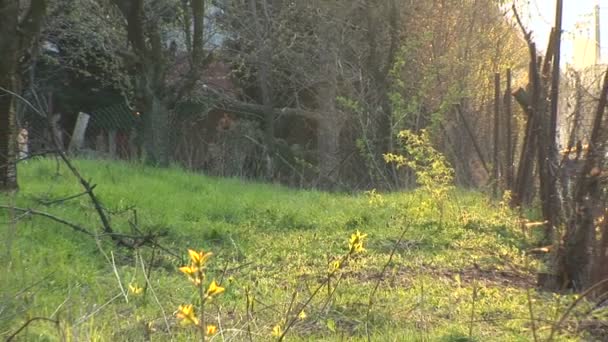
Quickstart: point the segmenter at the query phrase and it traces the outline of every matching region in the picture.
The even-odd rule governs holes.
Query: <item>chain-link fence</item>
[[[42,154],[60,148],[66,151],[83,154],[89,154],[116,159],[134,159],[139,155],[138,126],[140,119],[137,112],[133,112],[124,104],[118,104],[87,113],[82,112],[72,113],[53,112],[51,104],[51,99],[47,97],[37,101],[37,106],[27,99],[30,104],[20,105],[17,116],[18,132],[18,143],[21,156]]]
[[[20,156],[25,159],[29,156],[42,155],[55,150],[57,145],[63,150],[83,157],[122,160],[138,160],[145,157],[142,146],[144,138],[143,123],[145,113],[132,110],[123,102],[88,112],[66,112],[53,111],[50,98],[42,98],[37,101],[26,95],[31,103],[38,103],[38,106],[23,105],[18,112],[19,146]],[[263,136],[258,123],[246,120],[240,120],[226,112],[200,105],[195,108],[191,106],[180,106],[172,116],[169,126],[162,128],[169,131],[169,155],[171,161],[192,170],[202,171],[219,176],[234,176],[250,178],[258,177],[263,174]]]

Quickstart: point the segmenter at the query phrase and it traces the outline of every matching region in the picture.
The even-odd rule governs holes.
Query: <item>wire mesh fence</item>
[[[19,132],[18,143],[20,158],[26,159],[30,156],[44,155],[59,148],[72,154],[87,158],[98,158],[122,160],[140,160],[145,158],[144,145],[144,124],[145,114],[133,110],[123,103],[119,103],[87,112],[81,111],[62,112],[53,110],[50,96],[36,100],[31,94],[26,94],[25,100],[34,105],[21,105],[18,111],[17,120]],[[191,170],[204,171],[212,175],[254,178],[263,173],[263,162],[262,132],[258,123],[246,120],[239,120],[227,112],[202,106],[195,108],[178,108],[171,116],[168,126],[162,128],[168,136],[169,160]]]
[[[138,126],[141,120],[138,112],[134,112],[122,103],[117,104],[87,113],[83,112],[64,113],[52,110],[52,100],[50,96],[36,98],[32,93],[26,93],[17,110],[18,145],[20,158],[23,159],[29,155],[35,155],[44,154],[57,148],[74,153],[87,154],[94,154],[98,156],[120,159],[130,159],[135,158],[139,155]]]

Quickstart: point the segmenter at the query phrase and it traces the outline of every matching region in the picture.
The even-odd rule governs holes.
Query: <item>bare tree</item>
[[[164,36],[170,23],[174,23],[175,14],[180,12],[178,3],[173,1],[162,1],[129,0],[125,1],[113,0],[126,22],[125,32],[128,39],[130,53],[125,54],[127,64],[132,66],[134,70],[133,78],[136,105],[143,113],[143,141],[147,162],[161,166],[168,166],[169,160],[171,114],[180,100],[194,88],[201,75],[204,64],[208,56],[204,50],[204,34],[205,0],[191,0],[184,3],[186,8],[184,22],[192,22],[191,27],[184,27],[187,33],[186,43],[189,53],[185,59],[187,66],[184,71],[178,68],[173,46]]]

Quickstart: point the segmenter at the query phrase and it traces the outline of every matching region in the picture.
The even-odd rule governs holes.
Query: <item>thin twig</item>
[[[40,204],[47,206],[48,206],[61,203],[80,197],[89,194],[85,191],[80,193],[62,198],[52,200],[48,201],[43,200],[39,200]],[[91,189],[92,191],[96,186],[97,185],[93,185],[92,184]]]
[[[56,272],[54,271],[50,273],[39,279],[39,280],[24,288],[23,288],[12,297],[16,298],[18,297],[22,294],[30,290],[40,284],[46,282],[49,278],[50,280],[51,276]]]
[[[127,293],[124,288],[116,266],[113,251],[110,251],[111,261],[113,271],[117,279],[119,287],[125,299],[125,302],[128,303],[128,297]]]
[[[320,311],[323,312],[325,312],[329,305],[341,281],[344,277],[342,272],[336,281],[331,291],[328,295],[328,297],[324,305]]]
[[[325,281],[318,286],[300,308],[300,311],[307,307],[310,302],[314,299],[321,289],[325,288],[328,277]],[[286,335],[291,328],[295,323],[298,318],[296,314],[290,321],[286,321],[286,325],[284,330],[280,336],[279,335],[278,342],[283,341]],[[346,254],[341,258],[340,262],[341,266],[350,256],[350,254]],[[335,269],[329,274],[331,275],[335,274],[339,269]]]
[[[59,304],[55,310],[50,316],[51,319],[55,317],[61,308],[70,300],[71,294],[71,287],[68,293],[68,295],[64,301],[60,304]]]
[[[554,334],[559,331],[561,326],[568,316],[573,309],[584,299],[596,289],[607,283],[608,283],[608,278],[597,283],[585,291],[574,301],[570,305],[561,317],[553,326],[549,338],[546,340],[550,342],[553,341]]]
[[[15,193],[13,190],[9,195],[9,202],[11,209],[8,209],[8,217],[9,221],[7,225],[8,230],[7,233],[6,246],[5,246],[7,261],[8,265],[12,264],[11,259],[12,261],[12,246],[13,240],[17,230],[17,222],[22,217],[16,217],[14,208],[15,200]],[[10,265],[9,268],[10,271]]]
[[[249,341],[249,342],[253,342],[252,334],[251,329],[251,322],[250,322],[253,315],[252,314],[253,301],[251,301],[250,296],[250,290],[248,286],[245,290],[246,302],[246,315],[247,319],[246,322],[247,334]]]
[[[114,296],[105,303],[89,314],[85,316],[79,320],[73,326],[77,326],[83,323],[96,314],[114,301],[122,296],[122,295],[123,294],[119,293]]]
[[[285,321],[286,323],[288,319],[296,299],[297,297],[298,291],[297,289],[293,292],[292,297],[290,303],[287,310],[285,314]]]
[[[59,332],[60,330],[60,322],[57,320],[55,320],[43,317],[33,317],[26,321],[19,329],[9,336],[6,340],[8,342],[12,341],[16,336],[28,326],[35,321],[44,321],[52,323],[54,323],[58,330]]]
[[[532,331],[534,342],[538,342],[537,330],[534,313],[533,308],[532,300],[530,290],[528,287],[526,290],[528,305],[528,306],[530,317]]]
[[[167,330],[168,333],[171,334],[171,331],[166,314],[166,313],[155,292],[152,286],[146,273],[145,265],[144,264],[143,259],[140,255],[139,258],[143,274],[146,281],[146,283],[152,294],[163,315],[163,317]]]
[[[150,279],[152,278],[151,273],[152,275],[153,266],[155,259],[154,261],[156,254],[156,248],[153,247],[152,250],[150,258],[150,260],[148,263],[148,278]],[[144,293],[148,292],[147,291],[147,287],[148,285],[146,284],[144,289]]]
[[[95,235],[86,229],[76,224],[70,222],[58,217],[48,213],[27,208],[21,208],[4,205],[0,205],[0,209],[13,210],[34,215],[42,216],[57,222],[68,226],[72,229],[92,237],[95,237]]]
[[[385,273],[392,261],[397,249],[401,243],[405,235],[409,228],[409,223],[402,231],[398,239],[394,245],[389,256],[388,261],[384,265],[381,271],[378,275],[378,279],[370,295],[366,315],[365,329],[368,342],[371,342],[371,335],[369,329],[370,314],[372,309],[374,296],[375,296]]]
[[[221,321],[221,315],[218,311],[217,319],[218,323],[219,336],[220,334],[222,341],[225,341],[225,338],[223,329]]]
[[[34,153],[30,153],[26,156],[18,159],[14,162],[17,162],[15,163],[27,161],[28,160],[33,159],[37,157],[42,157],[51,154],[56,154],[57,152],[57,150],[47,150],[43,151],[39,151]]]
[[[537,331],[536,321],[534,313],[532,300],[531,296],[531,292],[529,287],[526,288],[526,293],[530,318],[531,326],[534,342],[538,342],[538,338]],[[530,261],[528,255],[526,255],[525,260],[525,264],[526,268],[530,268]]]
[[[475,314],[477,297],[478,293],[477,281],[475,278],[473,281],[472,307],[471,305],[471,317],[469,327],[469,339],[473,339],[473,333],[475,318]]]
[[[525,26],[524,26],[522,21],[516,8],[515,4],[512,5],[512,10],[516,19],[517,22],[524,35],[524,37],[527,43],[530,43],[531,41],[531,31],[526,30]]]

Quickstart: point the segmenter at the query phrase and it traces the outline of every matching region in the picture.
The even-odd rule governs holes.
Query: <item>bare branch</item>
[[[48,213],[28,208],[22,208],[5,205],[0,205],[0,209],[13,210],[20,212],[44,217],[52,220],[56,222],[61,223],[73,229],[74,230],[89,236],[94,237],[95,235],[88,230],[79,225],[73,223]]]

